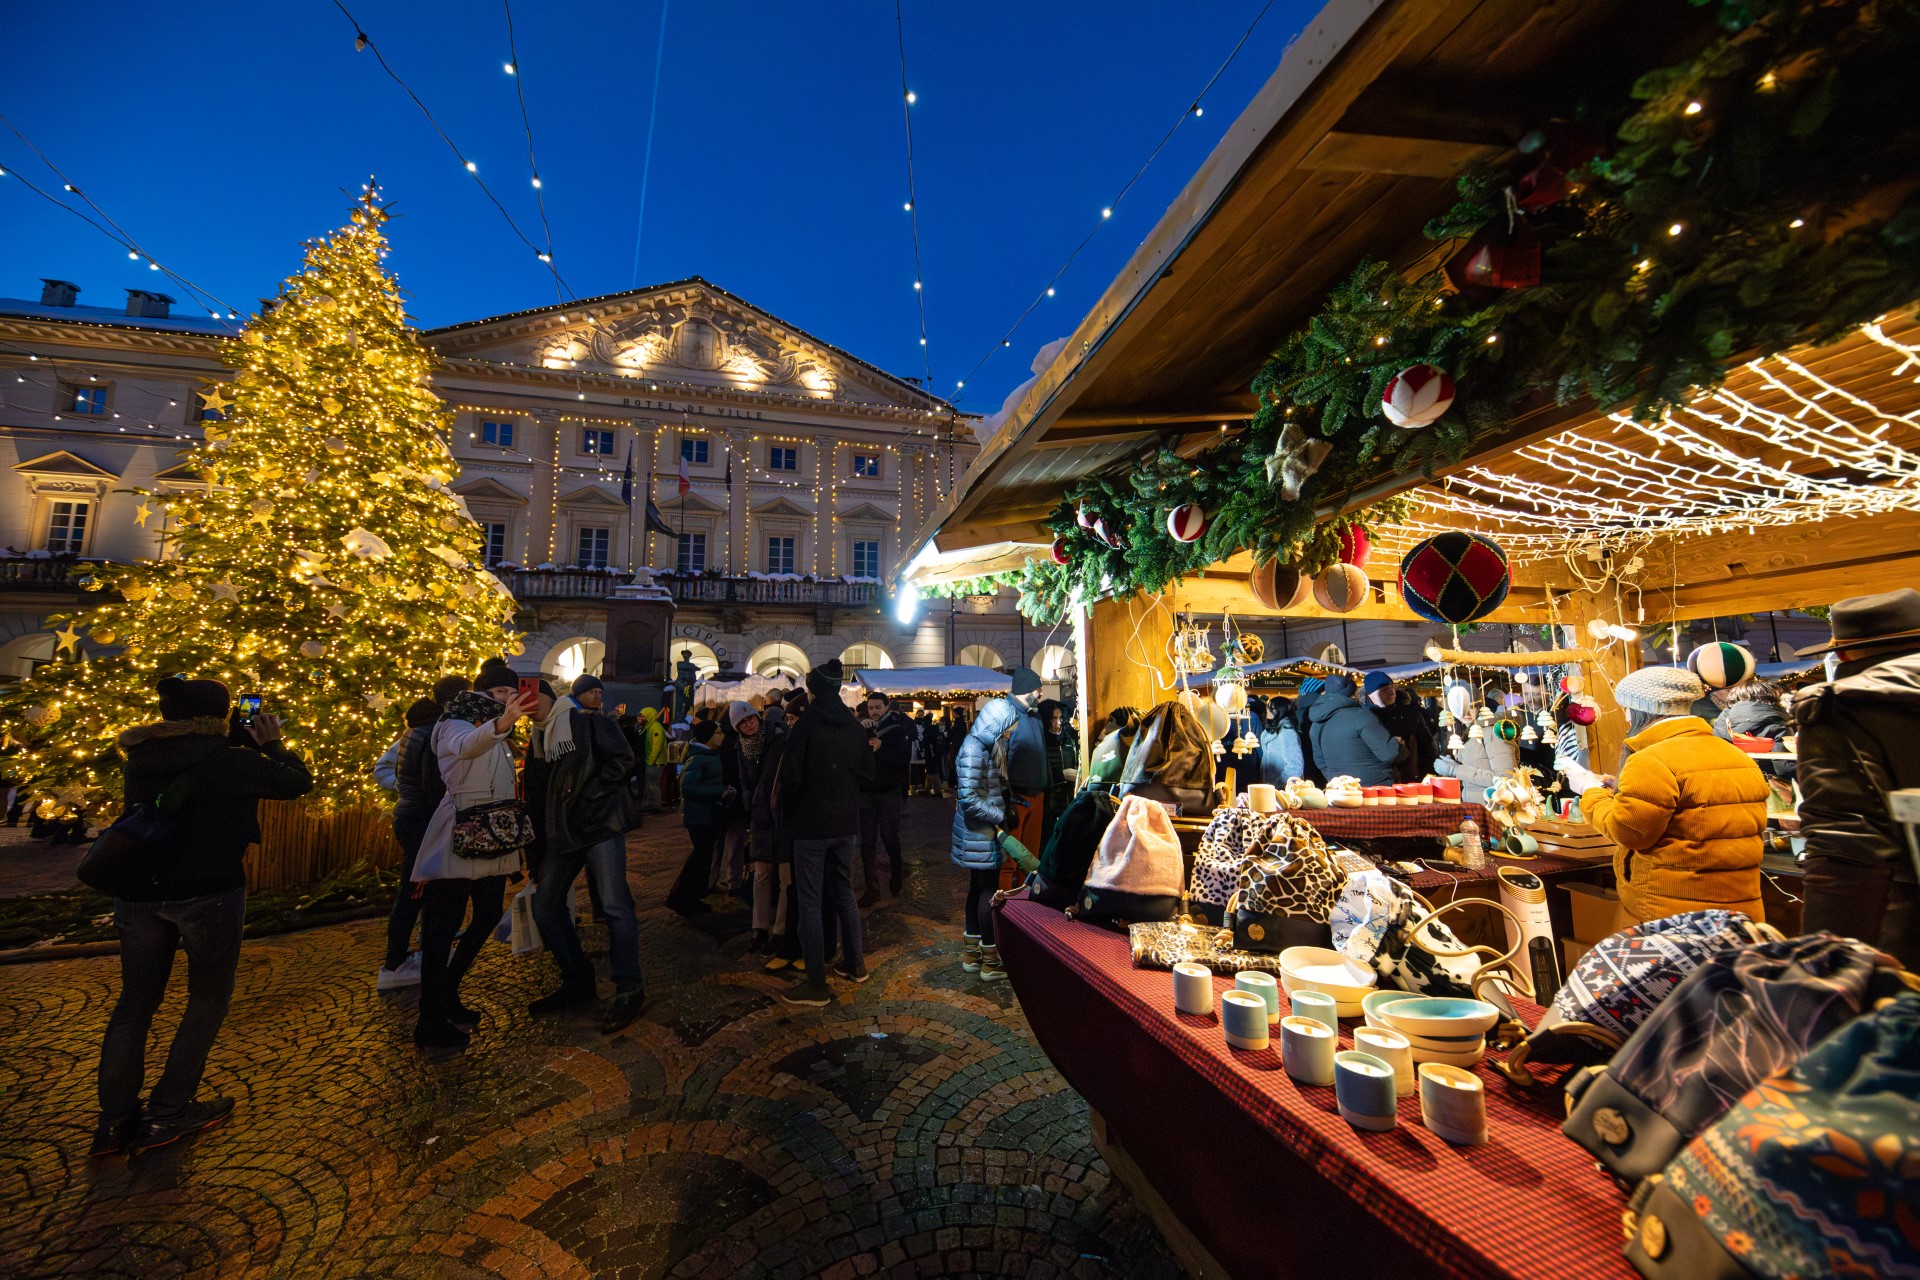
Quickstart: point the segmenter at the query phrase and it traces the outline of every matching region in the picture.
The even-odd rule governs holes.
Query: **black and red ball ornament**
[[[1501,605],[1511,587],[1511,572],[1505,552],[1488,537],[1467,531],[1451,531],[1430,537],[1414,546],[1402,560],[1400,571],[1401,594],[1407,605],[1423,618],[1450,625],[1463,625],[1485,616]]]
[[[1410,366],[1396,374],[1388,381],[1382,395],[1381,409],[1384,416],[1394,425],[1407,429],[1419,429],[1431,425],[1447,412],[1454,400],[1455,390],[1451,376],[1435,365],[1422,363]]]
[[[1166,523],[1168,532],[1177,542],[1191,543],[1203,536],[1210,523],[1207,513],[1196,503],[1186,503],[1175,507],[1168,514]]]
[[[1342,563],[1362,569],[1366,568],[1372,548],[1370,536],[1365,528],[1358,524],[1350,524],[1341,530],[1338,538],[1339,558]]]
[[[1056,537],[1053,541],[1050,548],[1050,556],[1053,562],[1064,567],[1069,563],[1070,557],[1067,540],[1063,537]]]

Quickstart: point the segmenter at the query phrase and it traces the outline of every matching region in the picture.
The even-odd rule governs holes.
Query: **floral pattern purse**
[[[451,853],[473,859],[497,858],[530,846],[536,840],[532,822],[520,799],[510,799],[457,809],[451,839]]]

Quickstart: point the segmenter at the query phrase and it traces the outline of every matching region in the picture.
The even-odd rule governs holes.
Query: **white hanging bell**
[[[1478,741],[1484,739],[1484,731],[1480,724],[1476,723],[1470,727],[1467,735],[1469,741]]]

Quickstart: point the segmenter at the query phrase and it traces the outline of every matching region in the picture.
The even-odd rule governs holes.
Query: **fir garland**
[[[1426,228],[1432,239],[1501,245],[1518,236],[1539,253],[1539,283],[1505,290],[1463,287],[1444,270],[1404,280],[1381,262],[1363,261],[1303,329],[1285,338],[1253,381],[1257,413],[1206,450],[1185,457],[1167,448],[1075,485],[1045,523],[1067,543],[1069,565],[1032,564],[1022,580],[1022,608],[1050,621],[1073,599],[1157,589],[1242,550],[1318,572],[1344,524],[1404,517],[1378,507],[1315,527],[1314,512],[1387,475],[1429,474],[1491,440],[1525,409],[1587,397],[1602,410],[1622,405],[1649,419],[1718,385],[1733,362],[1839,336],[1920,296],[1920,123],[1907,79],[1920,51],[1920,0],[1689,0],[1714,6],[1726,34],[1686,62],[1644,74],[1612,117],[1553,124],[1523,141],[1515,169],[1462,174],[1457,205]],[[1425,430],[1401,430],[1378,413],[1387,381],[1413,363],[1433,363],[1454,376],[1458,397],[1450,413]],[[1289,501],[1268,481],[1265,462],[1288,423],[1333,445],[1332,455]],[[1201,539],[1181,544],[1164,529],[1167,511],[1194,502],[1212,518]],[[1078,523],[1082,511],[1123,541],[1110,547]]]

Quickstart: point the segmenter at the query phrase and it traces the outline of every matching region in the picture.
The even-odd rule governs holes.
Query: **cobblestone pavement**
[[[0,968],[0,1092],[8,1124],[0,1142],[0,1274],[9,1276],[572,1277],[739,1276],[1179,1276],[1155,1231],[1090,1147],[1084,1106],[1039,1052],[1006,984],[982,986],[957,963],[962,877],[945,859],[950,804],[918,797],[909,803],[907,892],[868,918],[870,980],[824,1011],[795,1013],[772,998],[783,982],[745,955],[744,917],[721,913],[690,925],[657,906],[687,846],[672,818],[654,817],[630,844],[651,1000],[643,1018],[615,1037],[600,1036],[588,1017],[531,1021],[523,1005],[552,984],[551,961],[488,946],[462,994],[486,1019],[467,1054],[430,1062],[410,1046],[414,995],[374,991],[382,924],[371,921],[251,942],[243,950],[237,995],[202,1089],[238,1098],[234,1121],[193,1141],[131,1160],[87,1161],[98,1038],[118,989],[115,957]],[[156,1029],[177,1020],[184,983],[179,972]]]

